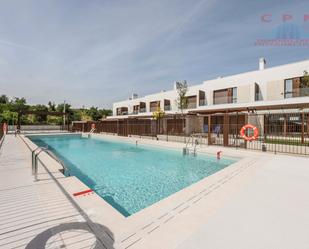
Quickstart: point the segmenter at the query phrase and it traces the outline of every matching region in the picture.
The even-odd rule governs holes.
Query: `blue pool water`
[[[181,150],[171,150],[120,142],[104,139],[88,138],[84,138],[79,135],[67,135],[57,136],[54,135],[50,136],[30,136],[29,138],[39,146],[48,146],[66,165],[70,170],[70,174],[77,177],[126,217],[166,197],[222,169],[237,161],[233,159],[224,159],[218,160],[214,157],[204,155],[192,156],[183,156]]]

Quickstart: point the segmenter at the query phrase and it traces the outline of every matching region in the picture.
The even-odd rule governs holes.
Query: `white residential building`
[[[267,69],[265,58],[259,59],[259,70],[233,75],[205,81],[199,85],[189,86],[187,94],[188,100],[188,108],[186,112],[201,112],[238,108],[274,107],[282,106],[283,108],[288,105],[290,106],[309,103],[309,89],[308,85],[303,84],[304,71],[309,71],[309,60],[268,68]],[[177,92],[174,84],[174,89],[140,97],[134,94],[130,99],[114,103],[113,106],[113,114],[110,118],[144,117],[151,116],[154,111],[159,107],[167,114],[174,114],[181,113],[176,104],[177,96]]]

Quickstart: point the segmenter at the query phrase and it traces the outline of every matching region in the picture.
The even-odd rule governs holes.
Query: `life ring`
[[[95,129],[96,127],[96,126],[93,122],[91,125],[91,129]]]
[[[244,140],[249,141],[256,140],[259,135],[259,133],[258,128],[253,125],[249,124],[248,124],[244,126],[243,126],[240,131],[240,134],[241,136]],[[246,130],[249,129],[253,129],[254,134],[253,135],[249,137],[246,134]]]

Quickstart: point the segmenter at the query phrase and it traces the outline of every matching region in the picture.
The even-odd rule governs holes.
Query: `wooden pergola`
[[[254,105],[246,107],[219,108],[206,110],[199,110],[191,111],[187,114],[196,115],[202,115],[208,117],[208,127],[211,127],[211,117],[216,114],[223,114],[223,145],[228,147],[229,131],[229,114],[234,113],[238,114],[239,113],[254,113],[257,111],[264,111],[285,110],[283,111],[289,110],[296,109],[300,110],[300,112],[302,119],[302,123],[301,142],[304,143],[305,125],[305,117],[303,109],[309,109],[309,103],[299,103],[295,104],[275,105],[258,105],[254,106]],[[208,144],[212,144],[210,133],[210,129],[208,129]],[[246,116],[246,123],[247,121],[247,114]],[[308,122],[309,124],[309,119]]]

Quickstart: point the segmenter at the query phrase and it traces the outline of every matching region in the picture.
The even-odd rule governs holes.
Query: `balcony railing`
[[[165,111],[170,111],[171,110],[171,106],[169,105],[165,105],[164,108]]]
[[[261,93],[255,93],[255,101],[259,101],[263,100],[263,97]]]
[[[143,113],[146,112],[146,108],[140,108],[139,113]]]
[[[197,106],[197,104],[195,103],[188,103],[187,108],[188,109],[195,109]]]
[[[154,112],[158,110],[158,107],[150,107],[150,112]]]
[[[307,88],[296,88],[292,90],[294,91],[288,91],[284,92],[285,99],[286,98],[303,97],[308,97],[309,95],[309,87],[305,87]]]
[[[126,115],[128,115],[128,112],[127,111],[123,111],[121,112],[117,112],[117,116]]]
[[[213,105],[214,103],[214,105],[223,104],[237,103],[237,97],[217,97],[215,98],[214,99]]]
[[[199,102],[199,106],[205,106],[206,104],[206,99],[200,99]]]

